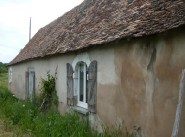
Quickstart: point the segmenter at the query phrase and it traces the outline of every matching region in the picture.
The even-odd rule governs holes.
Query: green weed
[[[43,110],[53,109],[56,110],[58,105],[58,98],[56,89],[55,85],[56,77],[52,76],[48,71],[47,75],[47,79],[41,79],[41,86],[42,84],[41,90],[40,101],[41,99],[40,103],[41,102],[40,108]]]
[[[7,89],[8,83],[8,74],[6,73],[0,73],[0,86],[1,88],[0,89],[1,91],[5,89]]]
[[[4,120],[4,124],[7,130],[8,131],[12,131],[14,136],[24,136],[22,135],[37,137],[133,137],[128,131],[123,134],[120,129],[108,128],[109,127],[104,128],[104,129],[103,133],[98,133],[95,131],[91,130],[89,123],[89,121],[87,118],[83,118],[76,113],[72,112],[70,113],[66,113],[62,115],[58,112],[57,112],[52,109],[48,109],[47,111],[42,111],[39,107],[37,103],[37,106],[34,102],[30,102],[29,100],[22,101],[24,100],[19,100],[13,95],[10,92],[5,85],[6,84],[2,84],[1,86],[0,84],[0,119],[3,118]],[[54,91],[53,87],[49,87],[48,83],[45,80],[45,86],[50,88],[49,92],[50,91]],[[4,78],[1,77],[0,81],[8,81],[6,80],[2,80],[8,77],[4,73],[3,75]],[[49,77],[48,80],[52,80],[52,77]]]

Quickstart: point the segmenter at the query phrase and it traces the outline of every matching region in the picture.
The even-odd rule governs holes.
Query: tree
[[[0,62],[0,73],[7,73],[8,71],[7,64]]]

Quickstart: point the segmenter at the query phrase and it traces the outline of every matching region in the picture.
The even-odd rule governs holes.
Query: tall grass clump
[[[89,122],[88,117],[82,117],[78,115],[78,114],[74,112],[66,113],[62,115],[51,107],[55,102],[58,98],[56,96],[55,82],[55,78],[48,73],[46,80],[42,80],[43,85],[42,90],[42,100],[46,100],[45,104],[41,104],[46,107],[47,107],[47,111],[43,110],[37,103],[32,102],[28,100],[20,100],[15,97],[7,88],[6,84],[6,80],[7,76],[0,77],[0,82],[4,84],[0,84],[0,116],[3,115],[6,117],[6,123],[10,125],[19,127],[22,131],[30,136],[37,137],[134,137],[128,132],[123,134],[120,129],[108,128],[109,127],[104,128],[103,133],[99,133],[91,129]],[[22,136],[21,134],[17,136]]]
[[[7,99],[7,95],[3,95],[3,97],[6,96],[3,100],[3,102],[0,98],[2,104],[0,105],[0,109],[4,108],[3,109],[3,112],[9,120],[9,124],[16,125],[18,125],[26,134],[26,132],[30,132],[33,136],[42,137],[68,137],[72,136],[77,137],[88,137],[86,136],[93,137],[98,136],[98,134],[94,132],[92,132],[89,126],[88,121],[88,120],[84,118],[84,119],[75,113],[67,113],[63,115],[55,111],[51,110],[49,110],[46,112],[41,111],[38,107],[31,102],[27,101],[22,101],[15,99],[11,94]]]
[[[0,91],[4,92],[2,91],[7,90],[8,82],[7,83],[8,79],[8,74],[6,73],[0,73]]]

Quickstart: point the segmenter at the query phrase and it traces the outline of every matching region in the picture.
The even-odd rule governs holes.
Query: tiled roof
[[[166,31],[180,26],[185,24],[185,0],[85,0],[82,4],[78,6],[39,30],[35,35],[19,54],[10,62],[10,66],[11,65],[31,59],[69,52],[81,49],[95,45],[101,46],[101,44],[110,42],[118,39],[136,37],[140,37],[145,35],[149,35]]]

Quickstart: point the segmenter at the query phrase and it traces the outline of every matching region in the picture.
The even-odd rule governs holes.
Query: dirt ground
[[[7,128],[5,123],[1,120],[0,121],[0,137],[13,137],[13,132],[11,132],[11,130]]]

